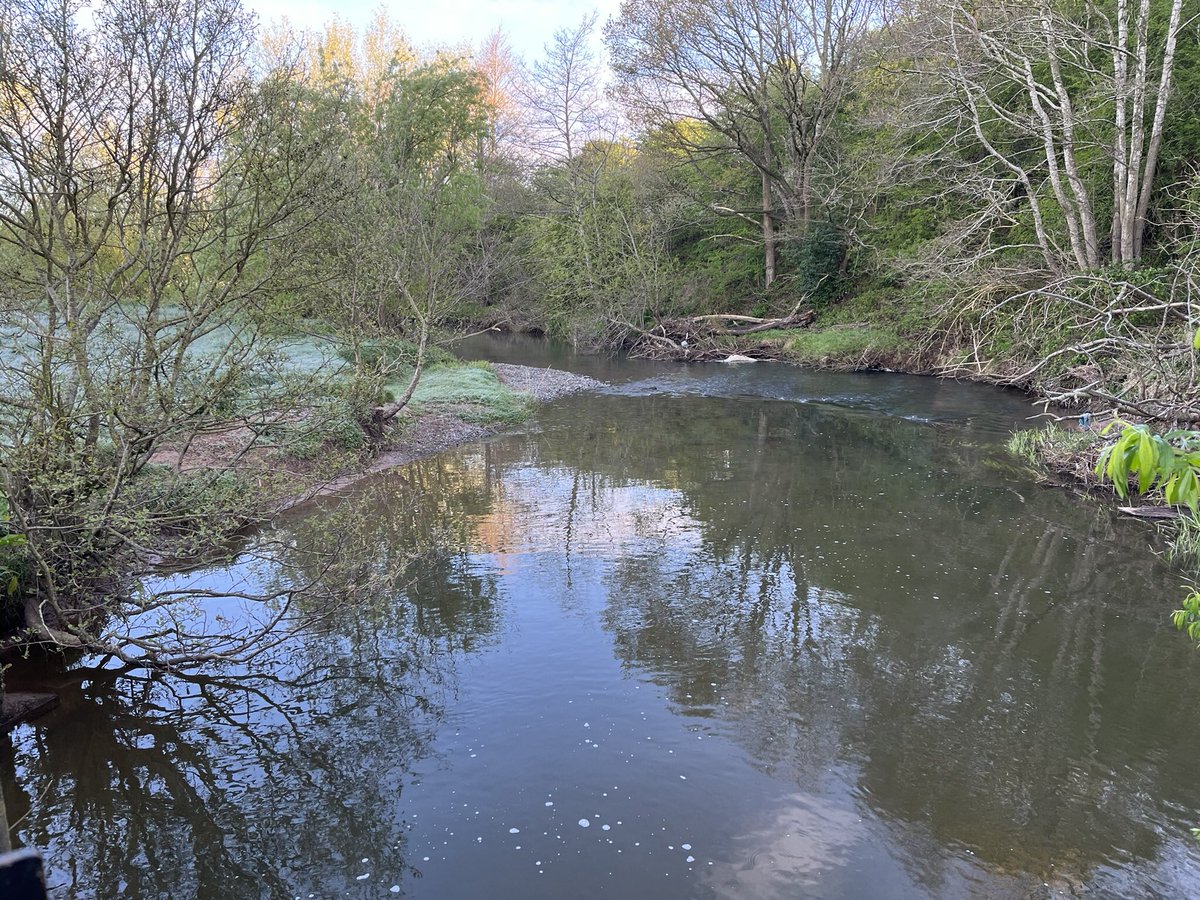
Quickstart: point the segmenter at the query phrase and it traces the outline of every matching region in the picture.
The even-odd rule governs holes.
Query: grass
[[[1166,556],[1171,562],[1184,568],[1195,576],[1200,573],[1200,520],[1190,515],[1183,515],[1165,527],[1169,530]]]
[[[436,367],[424,373],[413,395],[412,402],[417,411],[429,411],[433,408],[449,408],[463,420],[480,424],[515,423],[527,417],[532,409],[532,402],[528,397],[503,385],[487,363],[468,363]],[[403,391],[403,386],[388,386],[393,390]]]
[[[1066,429],[1056,425],[1051,425],[1043,428],[1017,431],[1010,437],[1006,445],[1009,451],[1034,465],[1042,466],[1055,459],[1087,452],[1093,463],[1095,455],[1103,441],[1095,432],[1075,429]]]
[[[1099,486],[1100,482],[1094,471],[1095,463],[1107,439],[1095,431],[1052,424],[1042,428],[1019,431],[1011,436],[1006,445],[1008,450],[1034,467],[1075,483],[1086,490]]]
[[[784,349],[788,359],[801,364],[838,367],[880,364],[903,352],[905,343],[899,334],[890,327],[869,325],[818,329],[805,329],[791,332],[784,339]]]

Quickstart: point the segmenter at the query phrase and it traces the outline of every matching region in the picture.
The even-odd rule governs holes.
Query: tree
[[[480,77],[458,58],[442,57],[414,66],[395,64],[372,98],[350,84],[331,83],[319,88],[312,102],[320,108],[322,95],[349,96],[347,115],[339,127],[340,154],[324,185],[320,219],[305,239],[313,293],[312,310],[347,346],[359,380],[369,436],[380,441],[386,426],[408,404],[423,368],[432,329],[446,320],[471,290],[464,262],[474,249],[484,204],[482,175],[473,167],[475,151],[486,133],[487,122]],[[410,355],[394,359],[372,351],[382,338],[404,336],[415,345]],[[404,374],[408,383],[398,396],[380,404],[376,398],[385,384],[393,383]]]
[[[777,230],[780,222],[795,221],[805,230],[817,214],[820,202],[819,178],[832,125],[854,87],[859,65],[859,49],[864,36],[879,23],[880,0],[821,0],[812,4],[790,0],[627,0],[607,33],[623,98],[651,124],[674,129],[686,145],[693,130],[677,127],[680,122],[697,121],[723,137],[729,149],[747,159],[759,174],[761,185],[760,223],[764,248],[765,285],[769,288],[777,272]],[[750,211],[728,210],[746,216]],[[689,145],[700,152],[704,145]]]
[[[925,114],[921,122],[955,123],[953,142],[989,176],[1011,186],[994,199],[998,206],[1014,203],[1026,211],[1041,258],[1051,271],[1098,269],[1107,262],[1130,265],[1141,258],[1173,84],[1175,56],[1183,23],[1183,0],[1171,0],[1164,15],[1147,0],[1118,0],[1115,6],[1060,7],[1047,0],[1000,0],[983,4],[930,4],[914,6],[897,31],[900,57],[915,58],[915,69],[933,90],[918,106]],[[1103,230],[1108,229],[1107,253]]]
[[[521,104],[521,96],[529,96],[530,90],[526,83],[520,60],[514,53],[503,32],[499,28],[486,38],[474,60],[474,67],[482,79],[482,102],[487,118],[487,135],[480,156],[485,160],[514,159],[519,156],[528,137],[528,127],[524,110]]]
[[[267,388],[248,393],[249,377],[269,365],[269,344],[256,324],[273,282],[290,267],[288,237],[310,220],[310,201],[328,155],[320,135],[298,134],[295,84],[285,73],[252,82],[248,65],[254,41],[254,19],[231,0],[104,0],[92,7],[93,24],[83,24],[75,0],[15,0],[0,13],[0,236],[6,263],[3,320],[9,355],[0,389],[0,489],[7,501],[11,532],[22,535],[21,639],[98,650],[126,659],[158,652],[167,664],[244,654],[257,636],[286,614],[287,603],[268,607],[255,625],[218,635],[194,633],[171,616],[180,596],[134,590],[120,578],[131,559],[145,558],[167,534],[194,536],[194,548],[214,543],[245,516],[245,501],[220,473],[199,479],[147,467],[165,439],[185,446],[204,430],[240,422],[258,433],[287,413],[288,394]]]
[[[669,294],[673,267],[664,252],[665,238],[660,219],[651,213],[646,168],[633,142],[617,137],[613,118],[602,93],[600,68],[592,47],[596,16],[586,16],[576,28],[557,31],[534,69],[530,84],[536,87],[525,97],[540,164],[530,179],[536,204],[521,224],[526,250],[537,280],[543,311],[553,327],[579,343],[619,344],[631,326],[639,326],[645,310],[657,308]]]
[[[522,230],[536,276],[541,307],[552,328],[578,344],[622,345],[628,337],[640,331],[645,315],[663,313],[676,297],[677,268],[666,252],[669,218],[654,209],[663,205],[649,159],[629,142],[592,141],[566,166],[543,169],[534,185],[543,204],[542,213],[524,218]],[[587,172],[587,180],[572,186],[572,174]]]
[[[594,13],[584,17],[574,29],[558,29],[544,49],[545,56],[534,65],[524,98],[532,121],[535,145],[541,159],[563,162],[576,158],[587,142],[611,133],[604,104],[599,63],[591,46],[598,16]]]

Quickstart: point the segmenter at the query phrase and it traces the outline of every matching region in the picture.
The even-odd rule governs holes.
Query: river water
[[[561,366],[606,380],[611,388],[546,405],[519,431],[423,460],[293,514],[250,546],[237,564],[172,577],[214,588],[326,580],[339,598],[320,626],[262,656],[253,669],[185,678],[118,677],[93,661],[58,679],[63,707],[0,747],[8,811],[18,842],[44,848],[54,897],[773,898],[1179,896],[1200,895],[1199,854],[1188,828],[1200,824],[1200,795],[1193,762],[1200,742],[1200,657],[1167,621],[1182,581],[1152,553],[1147,528],[1061,490],[1040,486],[1002,447],[1033,411],[1023,396],[990,388],[894,375],[817,374],[769,363],[743,366],[652,364],[572,356],[531,342],[478,339],[463,352],[502,361]]]

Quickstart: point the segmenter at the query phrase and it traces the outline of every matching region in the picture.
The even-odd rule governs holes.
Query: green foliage
[[[690,239],[690,245],[681,245],[678,249],[681,272],[688,285],[689,292],[695,299],[694,308],[705,313],[738,311],[761,294],[763,278],[762,248],[753,242],[712,237],[704,233],[712,229],[696,229]]]
[[[1110,480],[1121,497],[1128,497],[1130,481],[1136,476],[1136,488],[1140,494],[1156,489],[1161,491],[1167,503],[1187,507],[1192,515],[1181,518],[1168,552],[1173,560],[1183,561],[1194,568],[1200,558],[1200,522],[1197,518],[1200,498],[1200,431],[1170,431],[1161,435],[1155,434],[1145,425],[1133,425],[1114,421],[1108,428],[1121,424],[1122,430],[1116,442],[1105,448],[1094,469],[1100,478]],[[1175,626],[1200,645],[1200,590],[1193,586],[1171,618]]]
[[[357,362],[367,369],[379,371],[394,371],[398,369],[415,367],[418,359],[418,345],[405,338],[383,335],[362,340],[353,345],[346,343],[339,344],[337,351],[339,357],[348,362]],[[426,350],[425,360],[427,365],[440,365],[453,363],[456,359],[451,353],[439,347],[431,347]]]
[[[20,580],[25,568],[23,554],[26,542],[23,535],[12,533],[0,534],[0,596],[14,597],[19,590]],[[0,528],[4,527],[4,521],[0,516]]]
[[[1200,645],[1200,589],[1192,588],[1182,602],[1181,607],[1173,612],[1172,620],[1176,628],[1187,633],[1190,639]]]
[[[550,331],[584,344],[602,344],[626,324],[639,325],[647,315],[662,314],[677,294],[677,268],[666,252],[666,224],[653,210],[662,205],[646,162],[634,147],[624,142],[592,141],[573,159],[539,171],[534,188],[545,213],[526,217],[519,222],[519,242],[535,278],[538,302]]]
[[[1161,435],[1153,433],[1146,424],[1136,425],[1115,421],[1105,429],[1105,433],[1119,425],[1123,428],[1118,439],[1101,453],[1095,468],[1097,476],[1112,482],[1119,496],[1128,497],[1130,480],[1136,475],[1136,490],[1143,495],[1153,489],[1160,489],[1167,504],[1186,506],[1195,517],[1200,509],[1200,432],[1176,430]]]
[[[846,288],[844,266],[847,249],[843,237],[830,222],[816,222],[798,239],[783,242],[780,249],[780,260],[790,277],[783,280],[790,292],[805,296],[818,308],[826,306],[843,294]]]
[[[332,380],[324,385],[325,395],[311,397],[305,410],[292,421],[275,427],[269,436],[284,454],[298,460],[311,461],[335,454],[339,451],[358,452],[366,449],[368,442],[362,424],[369,418],[371,408],[386,399],[376,379],[353,375],[349,378]]]

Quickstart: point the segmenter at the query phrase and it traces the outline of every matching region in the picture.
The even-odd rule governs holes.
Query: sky
[[[585,14],[595,11],[599,13],[601,23],[618,11],[620,0],[398,0],[243,0],[244,5],[257,13],[262,21],[268,22],[285,17],[297,28],[317,30],[336,16],[362,30],[376,8],[383,6],[392,20],[400,25],[418,48],[461,47],[464,43],[475,48],[498,27],[502,27],[511,47],[529,62],[541,56],[543,47],[557,29],[576,26]]]

